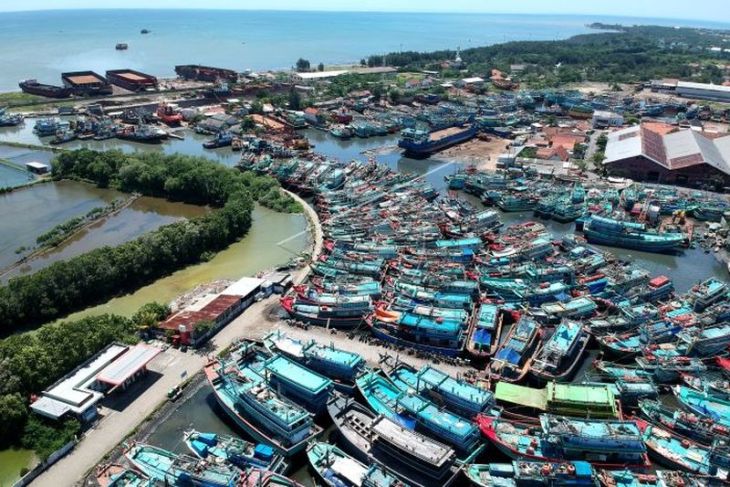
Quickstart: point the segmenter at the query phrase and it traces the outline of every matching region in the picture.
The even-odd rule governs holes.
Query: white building
[[[678,81],[676,91],[678,95],[683,97],[708,100],[726,102],[730,102],[730,86],[716,85],[712,84]]]
[[[624,123],[624,117],[620,114],[614,112],[606,111],[600,111],[596,110],[592,117],[592,124],[593,128],[621,127]]]

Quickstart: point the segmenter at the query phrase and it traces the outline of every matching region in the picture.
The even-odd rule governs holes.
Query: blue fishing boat
[[[494,396],[492,392],[474,385],[462,379],[455,378],[431,366],[425,366],[418,370],[396,358],[388,357],[381,361],[382,368],[391,382],[404,392],[415,391],[427,397],[436,403],[443,404],[452,411],[465,417],[470,417],[486,411],[494,406]]]
[[[317,415],[324,412],[329,397],[334,388],[333,381],[305,367],[283,355],[275,355],[265,361],[262,373],[266,378],[270,386],[297,404],[303,406],[309,411]]]
[[[314,424],[311,414],[301,407],[284,400],[269,386],[264,378],[249,368],[238,369],[235,364],[221,359],[206,366],[205,371],[208,381],[212,387],[217,401],[224,411],[248,434],[257,441],[274,446],[278,452],[287,457],[303,451],[308,441],[318,437],[322,429]]]
[[[719,324],[704,326],[695,326],[686,328],[677,333],[677,337],[686,347],[688,355],[703,357],[711,357],[720,355],[730,348],[730,323],[721,323]]]
[[[191,430],[184,433],[183,438],[186,445],[196,457],[203,459],[210,459],[215,462],[220,461],[226,462],[244,470],[252,466],[274,471],[283,471],[286,466],[282,456],[276,453],[270,445],[251,443],[240,438],[228,435],[213,433],[205,433]]]
[[[721,479],[715,479],[679,471],[669,470],[657,470],[651,474],[634,471],[627,469],[621,470],[602,470],[597,473],[602,486],[607,487],[719,487],[725,484]]]
[[[532,376],[540,382],[555,381],[564,381],[570,379],[581,364],[591,337],[580,322],[568,321],[563,321],[556,328],[550,337],[546,339],[532,361],[529,369]]]
[[[240,471],[235,467],[222,464],[212,464],[200,459],[185,455],[178,455],[158,447],[142,444],[134,444],[125,450],[125,457],[133,466],[154,481],[170,485],[187,485],[203,487],[237,487],[240,480]]]
[[[434,153],[459,143],[472,139],[477,133],[478,129],[477,125],[467,125],[465,126],[455,126],[431,132],[415,129],[407,128],[402,131],[398,146],[404,150],[406,154],[416,157],[426,157]]]
[[[691,288],[688,294],[691,302],[695,311],[700,312],[719,302],[728,300],[728,287],[726,283],[715,278],[710,278],[705,281]]]
[[[649,252],[668,252],[675,251],[684,245],[685,237],[679,233],[660,233],[648,230],[644,224],[617,220],[599,216],[591,215],[583,225],[583,231],[588,241],[592,243],[625,248]]]
[[[377,308],[374,314],[368,318],[367,322],[374,336],[380,339],[400,345],[450,356],[456,356],[463,350],[465,339],[465,332],[466,324],[459,321],[447,320],[440,317],[433,318],[426,316]]]
[[[669,429],[681,436],[692,439],[708,446],[713,444],[717,439],[730,445],[730,429],[719,424],[709,417],[701,417],[689,412],[670,408],[655,400],[646,399],[639,401],[638,405],[642,415],[648,420],[653,423]]]
[[[116,464],[101,465],[96,473],[96,481],[100,487],[154,487],[156,482],[145,475],[133,469]]]
[[[531,364],[531,359],[539,344],[541,335],[540,325],[531,317],[523,315],[510,331],[505,341],[500,346],[489,365],[488,376],[491,381],[519,382],[525,377]]]
[[[404,392],[389,381],[375,372],[370,371],[364,374],[357,379],[358,390],[368,404],[376,413],[381,414],[409,429],[419,431],[450,445],[463,455],[469,457],[477,449],[480,441],[478,430],[470,421],[447,411],[441,409],[418,394]]]
[[[630,466],[640,468],[650,465],[647,456],[642,434],[636,422],[615,420],[595,420],[572,418],[542,414],[539,426],[485,416],[478,416],[477,421],[482,432],[501,452],[516,460],[530,460],[559,463],[568,460],[580,460],[589,461],[595,466],[610,468]]]
[[[500,340],[503,321],[502,314],[498,306],[488,303],[482,303],[475,315],[470,329],[466,347],[468,353],[474,357],[480,359],[485,359],[491,357],[497,349]]]
[[[581,461],[552,463],[548,462],[515,461],[510,464],[493,463],[487,464],[470,464],[465,466],[465,474],[472,484],[481,487],[516,487],[520,486],[545,487],[595,487],[598,482],[597,474],[590,463]]]
[[[683,408],[701,417],[710,419],[723,427],[730,428],[730,401],[723,400],[709,394],[691,389],[684,386],[678,385],[673,388],[673,392],[679,403]]]
[[[730,457],[727,450],[718,452],[712,447],[707,447],[683,437],[679,437],[669,431],[640,419],[636,419],[636,423],[642,432],[644,441],[651,456],[658,462],[672,469],[683,470],[696,474],[714,476],[719,474],[726,479],[728,474],[726,469],[730,466]]]
[[[365,361],[362,356],[356,353],[329,345],[322,345],[313,340],[306,342],[293,338],[278,330],[271,333],[264,338],[264,343],[270,351],[284,354],[305,366],[333,380],[337,389],[351,395],[354,391],[354,380],[362,371],[365,367]]]

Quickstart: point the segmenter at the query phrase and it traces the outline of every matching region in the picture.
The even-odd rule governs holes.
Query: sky
[[[0,0],[0,11],[100,8],[186,8],[223,9],[323,10],[425,12],[460,12],[607,15],[634,17],[655,17],[682,19],[697,19],[730,23],[730,8],[727,0],[612,0],[608,1],[590,0],[384,0],[106,0],[102,2],[98,0]]]

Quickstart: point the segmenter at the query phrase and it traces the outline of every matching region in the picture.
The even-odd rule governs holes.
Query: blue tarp
[[[496,358],[503,360],[512,364],[519,364],[520,358],[520,354],[511,348],[505,348],[498,351],[496,355]]]
[[[479,329],[475,331],[473,337],[473,341],[480,345],[491,345],[492,336],[490,330]]]

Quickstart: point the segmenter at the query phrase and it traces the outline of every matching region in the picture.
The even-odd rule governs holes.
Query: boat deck
[[[325,391],[332,386],[332,381],[320,375],[281,355],[278,355],[266,361],[265,368],[267,371],[275,375],[282,380],[295,384],[304,388],[313,394],[318,394]]]
[[[447,446],[437,442],[395,423],[380,415],[371,425],[371,430],[377,435],[390,443],[437,468],[440,468],[452,459],[454,455],[454,450]]]

